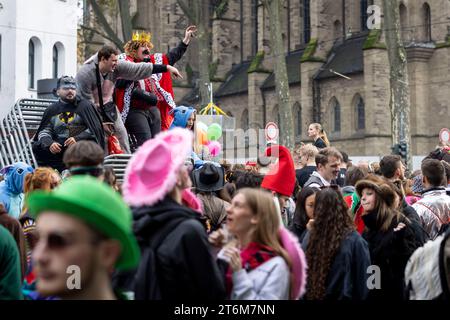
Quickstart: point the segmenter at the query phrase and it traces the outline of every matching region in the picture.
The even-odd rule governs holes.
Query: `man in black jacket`
[[[40,166],[49,166],[60,171],[64,170],[63,155],[66,149],[71,146],[82,140],[88,140],[96,142],[103,148],[105,143],[101,119],[92,103],[76,96],[77,92],[77,87],[74,77],[64,76],[57,81],[57,93],[59,100],[48,107],[45,111],[40,125],[33,139],[33,151]]]

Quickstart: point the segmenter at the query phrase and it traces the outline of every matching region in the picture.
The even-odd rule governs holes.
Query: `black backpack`
[[[134,300],[162,300],[162,296],[158,280],[158,265],[156,252],[159,247],[167,236],[175,229],[178,224],[185,220],[185,218],[178,218],[167,223],[149,238],[142,240],[138,240],[141,251],[141,259],[137,269],[130,271],[116,271],[113,276],[113,289],[126,293],[134,292]]]

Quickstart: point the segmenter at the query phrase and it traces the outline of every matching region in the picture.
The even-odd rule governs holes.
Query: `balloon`
[[[196,127],[198,131],[199,129],[205,131],[203,132],[207,132],[208,128],[208,126],[203,122],[199,121],[196,123]]]
[[[206,145],[208,143],[207,134],[206,132],[200,129],[197,129],[197,140],[200,145]]]
[[[208,128],[207,133],[208,140],[215,141],[219,139],[222,135],[222,129],[220,125],[216,123],[212,123]]]
[[[212,141],[208,142],[207,146],[209,150],[212,157],[215,157],[219,155],[221,151],[221,144],[217,141]]]

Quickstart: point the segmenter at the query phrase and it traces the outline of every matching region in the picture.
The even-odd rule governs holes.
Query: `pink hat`
[[[281,243],[283,247],[287,252],[291,259],[292,265],[291,271],[292,277],[290,299],[293,300],[298,300],[305,292],[307,272],[307,265],[305,255],[302,249],[296,236],[292,234],[289,230],[282,226],[279,231],[279,235]]]
[[[132,206],[141,206],[146,205],[151,206],[164,198],[166,194],[172,190],[176,184],[178,171],[184,163],[192,150],[192,142],[193,138],[192,134],[189,130],[180,128],[175,128],[168,131],[163,131],[154,138],[147,141],[140,147],[130,160],[126,169],[123,187],[123,193],[125,201]]]

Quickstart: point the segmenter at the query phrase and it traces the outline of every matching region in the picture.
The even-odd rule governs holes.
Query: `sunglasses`
[[[103,167],[95,166],[96,167],[91,166],[89,167],[79,167],[71,169],[69,169],[70,174],[73,175],[89,175],[94,177],[98,177],[104,174],[104,169]]]
[[[146,55],[150,54],[149,50],[146,49],[142,51],[142,54]]]
[[[45,240],[47,248],[51,250],[62,250],[74,244],[76,242],[72,239],[71,239],[67,236],[57,233],[52,233],[48,234]],[[44,241],[43,237],[39,236],[39,233],[37,236],[37,241],[39,242]]]

